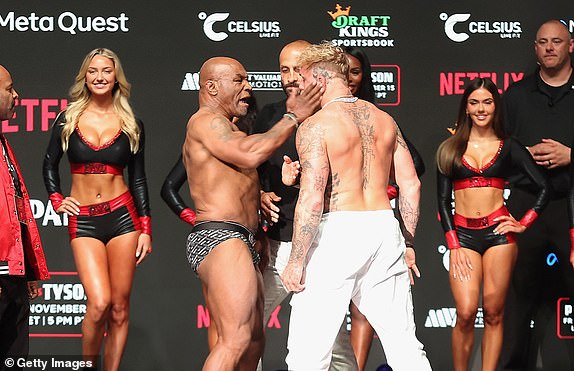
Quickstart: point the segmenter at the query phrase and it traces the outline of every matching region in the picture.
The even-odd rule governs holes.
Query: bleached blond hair
[[[131,152],[136,153],[139,148],[140,128],[136,121],[135,116],[128,100],[130,95],[131,85],[127,80],[120,61],[115,52],[105,48],[96,48],[87,54],[84,59],[78,73],[75,78],[75,82],[69,90],[69,94],[72,102],[67,108],[61,136],[63,150],[66,151],[68,147],[69,139],[76,127],[80,117],[85,110],[91,98],[91,93],[88,89],[85,81],[88,68],[93,58],[98,55],[111,59],[114,65],[116,82],[112,90],[113,98],[113,105],[115,112],[119,118],[121,123],[121,130],[126,134],[129,139]]]
[[[302,68],[308,68],[321,67],[334,72],[341,78],[346,81],[347,79],[349,68],[349,64],[344,50],[328,41],[324,41],[319,44],[313,44],[304,49],[298,59],[298,65]]]

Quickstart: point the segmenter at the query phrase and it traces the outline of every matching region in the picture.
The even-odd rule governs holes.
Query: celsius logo
[[[207,37],[213,41],[222,41],[228,37],[228,34],[224,32],[218,32],[214,31],[213,27],[214,23],[224,21],[229,17],[229,13],[215,13],[208,16],[204,12],[200,12],[198,16],[200,20],[204,20],[203,30]]]
[[[240,20],[230,20],[223,29],[228,31],[216,31],[214,24],[225,21],[229,18],[230,13],[215,13],[208,15],[204,12],[200,12],[197,17],[203,21],[203,30],[205,34],[210,40],[218,42],[225,40],[229,36],[227,32],[232,33],[254,33],[258,34],[259,38],[278,38],[281,32],[280,23],[277,21],[259,20],[252,21]]]
[[[440,14],[440,19],[445,21],[445,32],[448,37],[452,40],[456,42],[461,42],[466,41],[470,36],[466,33],[458,33],[454,30],[454,26],[458,23],[467,21],[470,18],[471,14],[456,14],[449,16],[451,17],[445,18],[448,16],[444,13]]]
[[[493,22],[487,21],[472,21],[465,25],[458,26],[458,33],[455,27],[460,23],[467,22],[471,17],[471,13],[463,13],[453,14],[449,16],[445,13],[440,13],[439,18],[446,23],[444,26],[445,33],[451,40],[459,43],[468,40],[470,37],[469,33],[473,34],[497,34],[501,38],[520,38],[522,30],[521,27],[521,23],[517,21],[497,21]],[[464,32],[461,31],[467,31],[470,33]]]
[[[394,47],[394,39],[389,39],[389,23],[392,16],[386,15],[359,15],[361,16],[350,15],[351,7],[350,5],[344,8],[339,4],[336,4],[336,11],[326,11],[332,20],[331,26],[337,30],[339,39],[332,40],[333,44],[339,46],[381,47]]]
[[[445,269],[448,273],[449,269],[450,261],[450,250],[445,246],[441,244],[437,248],[438,253],[443,256],[442,257],[442,264]]]
[[[274,91],[282,91],[281,76],[279,72],[247,72],[248,77],[248,81],[253,90]],[[182,83],[181,90],[186,91],[199,91],[200,86],[199,81],[199,72],[187,72]]]
[[[54,32],[56,25],[59,30],[74,35],[78,33],[95,32],[129,32],[127,22],[129,19],[123,12],[118,16],[111,16],[107,17],[97,16],[80,16],[68,11],[62,13],[57,17],[45,15],[40,16],[33,12],[28,16],[17,16],[13,11],[4,16],[0,15],[0,27],[6,27],[11,31],[15,31],[24,32],[28,31],[39,32]]]

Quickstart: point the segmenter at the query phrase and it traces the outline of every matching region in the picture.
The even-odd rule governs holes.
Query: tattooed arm
[[[246,169],[252,169],[256,168],[273,154],[291,135],[300,122],[314,112],[316,107],[319,103],[322,95],[322,87],[316,84],[312,84],[299,95],[288,98],[287,107],[294,112],[290,115],[284,116],[270,129],[264,133],[248,135],[240,131],[238,127],[231,123],[229,119],[223,115],[210,112],[210,109],[200,109],[190,121],[194,125],[201,142],[213,156],[227,163]]]
[[[416,228],[418,223],[419,215],[420,185],[408,147],[399,129],[395,124],[397,138],[393,158],[393,165],[396,182],[400,190],[398,200],[399,211],[402,220],[403,232],[407,247],[412,247]]]
[[[299,292],[305,288],[303,274],[307,253],[316,235],[323,211],[323,203],[326,186],[329,176],[329,164],[321,127],[316,123],[308,120],[299,128],[296,138],[296,143],[302,168],[299,197],[295,211],[291,254],[287,265],[281,277],[285,288],[289,291]]]
[[[205,115],[203,119],[193,123],[202,143],[212,155],[220,160],[238,167],[248,169],[254,169],[267,159],[278,147],[290,137],[296,126],[296,122],[288,118],[284,118],[277,123],[274,127],[265,133],[261,134],[247,135],[241,131],[225,117],[221,115]]]

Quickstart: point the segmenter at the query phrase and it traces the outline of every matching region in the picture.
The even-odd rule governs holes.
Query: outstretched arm
[[[303,271],[308,251],[317,233],[323,211],[325,190],[329,174],[329,164],[321,126],[315,122],[306,121],[304,125],[298,130],[296,139],[297,149],[302,167],[299,198],[295,209],[292,245],[292,249],[288,264],[281,277],[285,288],[289,291],[299,292],[305,288],[304,283]]]
[[[215,116],[208,121],[199,123],[197,127],[198,133],[202,140],[203,145],[207,148],[209,152],[222,161],[236,166],[240,168],[256,168],[264,161],[271,156],[274,151],[291,136],[292,132],[298,127],[299,123],[312,114],[320,101],[322,94],[322,89],[320,85],[311,85],[296,96],[289,96],[286,106],[293,111],[287,114],[267,132],[248,136],[239,131],[234,131],[228,119],[222,116]]]

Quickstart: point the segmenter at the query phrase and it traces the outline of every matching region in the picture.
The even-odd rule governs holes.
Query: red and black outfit
[[[138,124],[140,128],[139,149],[134,155],[131,151],[128,136],[121,130],[108,142],[100,146],[94,146],[86,140],[77,126],[69,138],[67,154],[70,165],[71,172],[78,174],[109,174],[122,175],[124,168],[128,167],[128,183],[129,191],[111,200],[100,203],[80,206],[80,214],[76,216],[70,216],[68,226],[71,240],[78,237],[90,237],[98,239],[105,244],[114,237],[133,231],[139,230],[143,233],[151,235],[151,220],[148,194],[144,163],[144,154],[145,138],[143,124],[138,119]],[[63,154],[61,134],[66,115],[62,112],[55,120],[44,161],[43,170],[44,182],[55,210],[59,207],[64,198],[60,186],[59,163]]]
[[[182,158],[181,153],[178,160],[165,179],[161,189],[161,196],[164,201],[179,218],[189,224],[194,225],[196,220],[196,215],[194,211],[186,205],[184,201],[178,192],[187,179],[186,170]]]
[[[3,192],[0,196],[0,309],[0,370],[4,365],[4,359],[8,356],[23,356],[28,355],[29,311],[28,281],[43,280],[49,279],[49,274],[37,226],[30,205],[29,195],[20,170],[13,152],[4,135],[0,134],[0,186]]]
[[[538,194],[535,203],[525,214],[520,221],[522,225],[529,227],[549,201],[549,187],[544,174],[540,171],[529,153],[522,144],[510,137],[500,141],[499,149],[491,160],[480,169],[471,166],[462,156],[462,166],[453,167],[451,178],[438,171],[437,184],[439,215],[449,249],[464,247],[476,251],[482,255],[490,247],[514,242],[513,234],[498,235],[493,232],[498,223],[493,220],[497,217],[510,214],[504,206],[487,216],[479,218],[470,218],[457,214],[453,215],[452,200],[452,192],[457,190],[478,187],[492,187],[500,189],[504,189],[509,176],[519,171],[526,175],[538,189]]]

